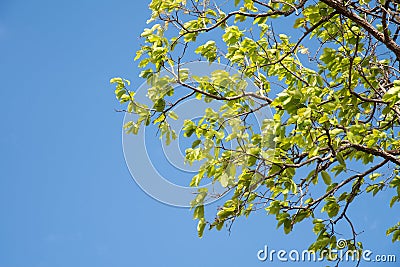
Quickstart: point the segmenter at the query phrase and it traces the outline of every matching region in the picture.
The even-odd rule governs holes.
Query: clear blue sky
[[[132,59],[139,44],[138,37],[149,14],[147,7],[148,1],[42,1],[0,0],[0,73],[1,81],[0,100],[1,135],[0,142],[0,267],[37,267],[176,266],[303,266],[304,263],[284,264],[258,261],[255,253],[266,245],[273,249],[306,249],[314,237],[307,224],[299,225],[293,234],[285,236],[281,229],[276,230],[276,222],[261,211],[248,219],[237,220],[230,235],[226,230],[207,232],[202,240],[197,238],[196,225],[189,210],[162,205],[142,192],[132,179],[124,161],[121,143],[122,114],[113,111],[118,106],[108,79],[115,76],[124,76],[139,86],[142,81],[137,78],[139,71]],[[381,254],[397,254],[398,264],[364,264],[360,266],[398,266],[400,259],[400,245],[391,243],[384,235],[385,230],[399,219],[399,205],[393,209],[386,208],[390,195],[384,194],[374,199],[368,198],[352,210],[359,229],[368,232],[360,236],[365,248]]]

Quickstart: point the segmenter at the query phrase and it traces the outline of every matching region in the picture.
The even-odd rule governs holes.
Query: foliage
[[[232,195],[219,209],[214,220],[205,219],[203,201],[208,192],[201,192],[192,203],[200,237],[206,227],[220,229],[240,216],[248,216],[255,210],[264,208],[268,214],[275,216],[285,233],[291,232],[296,224],[306,219],[312,220],[317,238],[310,248],[319,251],[336,246],[335,225],[342,220],[348,223],[353,233],[348,246],[363,248],[356,241],[357,233],[347,213],[350,205],[361,194],[377,194],[383,190],[393,195],[390,207],[400,201],[400,142],[398,129],[400,121],[400,47],[396,42],[400,29],[400,3],[394,0],[366,1],[348,1],[324,0],[316,2],[304,0],[275,1],[249,0],[220,1],[153,0],[149,6],[153,14],[147,23],[153,25],[142,32],[143,43],[135,58],[143,69],[141,76],[151,85],[148,94],[154,105],[149,107],[135,101],[133,92],[129,91],[129,82],[121,78],[111,79],[116,86],[116,96],[121,103],[128,103],[127,112],[138,114],[138,120],[124,125],[127,132],[136,133],[142,125],[156,124],[168,142],[177,135],[167,122],[178,117],[173,111],[178,103],[192,97],[208,102],[217,101],[223,103],[220,110],[206,109],[200,122],[186,121],[184,128],[186,138],[195,135],[197,139],[186,151],[186,162],[203,161],[202,166],[189,185],[196,186],[204,179],[210,179],[233,191]],[[232,76],[224,70],[217,71],[208,77],[192,77],[182,65],[196,57],[210,62],[218,62],[235,67],[243,76]],[[273,110],[273,119],[264,121],[259,131],[252,129],[249,114],[269,108]],[[176,84],[186,88],[189,92],[184,98],[174,98]],[[243,77],[250,80],[259,88],[256,92],[248,91]],[[393,241],[399,241],[399,224],[386,232],[393,235]],[[168,70],[172,75],[160,76],[161,70]],[[224,134],[223,127],[232,128],[230,134]],[[279,25],[294,25],[291,30]],[[233,141],[235,145],[231,148],[226,145]]]

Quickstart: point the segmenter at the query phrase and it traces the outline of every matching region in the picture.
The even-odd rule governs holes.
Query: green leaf
[[[345,167],[346,167],[346,164],[344,159],[342,153],[338,153],[337,152],[336,157],[339,163]]]
[[[328,211],[327,209],[328,215],[328,216],[332,218],[333,217],[337,215],[340,209],[340,207],[338,203],[335,202],[330,205],[329,206]]]
[[[204,218],[201,218],[198,223],[197,227],[198,235],[201,238],[203,236],[204,228],[205,230],[206,223]]]
[[[229,178],[228,174],[224,172],[219,179],[220,182],[223,187],[227,187],[229,183],[230,178]]]
[[[393,87],[388,90],[382,98],[385,101],[397,102],[399,100],[400,96],[400,86],[398,86],[394,85]]]
[[[191,147],[194,148],[195,148],[202,142],[200,141],[202,140],[198,139],[193,142]]]
[[[231,26],[225,29],[225,33],[222,37],[224,42],[228,45],[232,45],[239,41],[240,37],[244,35],[243,34],[239,29],[237,26]]]
[[[201,206],[197,206],[194,210],[193,217],[195,219],[200,219],[204,218],[204,205],[199,205]]]
[[[110,79],[110,84],[119,83],[123,83],[123,79],[118,77],[119,78],[114,78]]]
[[[400,197],[399,196],[395,196],[391,199],[390,204],[391,209],[395,203],[400,201]]]
[[[154,109],[158,112],[162,112],[164,110],[165,106],[165,100],[161,98],[157,100],[154,104],[153,109]]]
[[[330,185],[332,182],[332,180],[330,176],[327,172],[323,170],[322,172],[321,170],[321,175],[325,184],[328,185]]]
[[[174,120],[178,120],[179,117],[178,116],[174,111],[169,111],[168,114],[169,117]]]

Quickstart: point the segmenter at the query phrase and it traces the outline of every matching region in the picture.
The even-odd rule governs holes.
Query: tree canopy
[[[398,41],[400,30],[400,4],[399,0],[356,1],[324,0],[320,1],[298,0],[238,0],[232,1],[154,0],[149,4],[152,14],[148,21],[149,27],[141,33],[142,45],[135,58],[143,70],[140,75],[150,86],[148,93],[152,106],[135,101],[135,90],[124,78],[114,78],[110,81],[116,85],[116,95],[121,104],[127,104],[126,112],[136,114],[136,120],[128,122],[124,127],[128,133],[136,134],[141,126],[156,125],[167,144],[178,135],[168,122],[180,116],[173,111],[178,104],[191,98],[208,103],[215,101],[222,103],[219,110],[205,109],[199,121],[187,120],[183,129],[187,138],[195,138],[191,147],[186,149],[187,163],[202,162],[190,185],[196,187],[205,179],[218,183],[232,192],[213,218],[205,218],[203,202],[208,193],[203,189],[192,202],[194,218],[198,220],[198,232],[201,237],[206,227],[220,229],[241,216],[250,216],[254,210],[265,209],[267,214],[274,216],[285,233],[290,233],[296,224],[311,219],[316,240],[309,248],[319,252],[336,247],[337,235],[334,226],[340,222],[348,223],[352,233],[348,238],[347,249],[362,249],[362,244],[357,241],[357,228],[352,222],[348,210],[361,194],[392,194],[391,207],[400,201],[400,141],[398,128],[400,121],[400,48]],[[196,60],[215,62],[235,68],[241,75],[232,75],[222,68],[207,76],[193,76],[184,64]],[[253,125],[252,114],[265,111],[270,108],[274,116],[264,120],[258,128]],[[393,241],[400,241],[400,222],[386,231]],[[256,86],[257,90],[249,90],[248,79]],[[231,129],[228,134],[223,128]]]

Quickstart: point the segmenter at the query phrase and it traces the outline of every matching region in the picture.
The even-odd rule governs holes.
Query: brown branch
[[[392,151],[386,151],[384,150],[367,147],[363,145],[358,144],[354,144],[349,142],[345,140],[343,140],[343,142],[348,144],[352,147],[359,151],[360,151],[377,156],[381,157],[388,160],[397,165],[400,166],[400,159],[395,156],[394,154],[390,153]]]
[[[384,34],[380,32],[372,25],[365,19],[362,18],[340,2],[336,0],[320,0],[324,3],[331,7],[344,16],[348,18],[364,29],[373,36],[379,41],[383,43],[387,48],[395,54],[398,60],[400,60],[400,47],[393,39],[389,38],[387,39]]]

